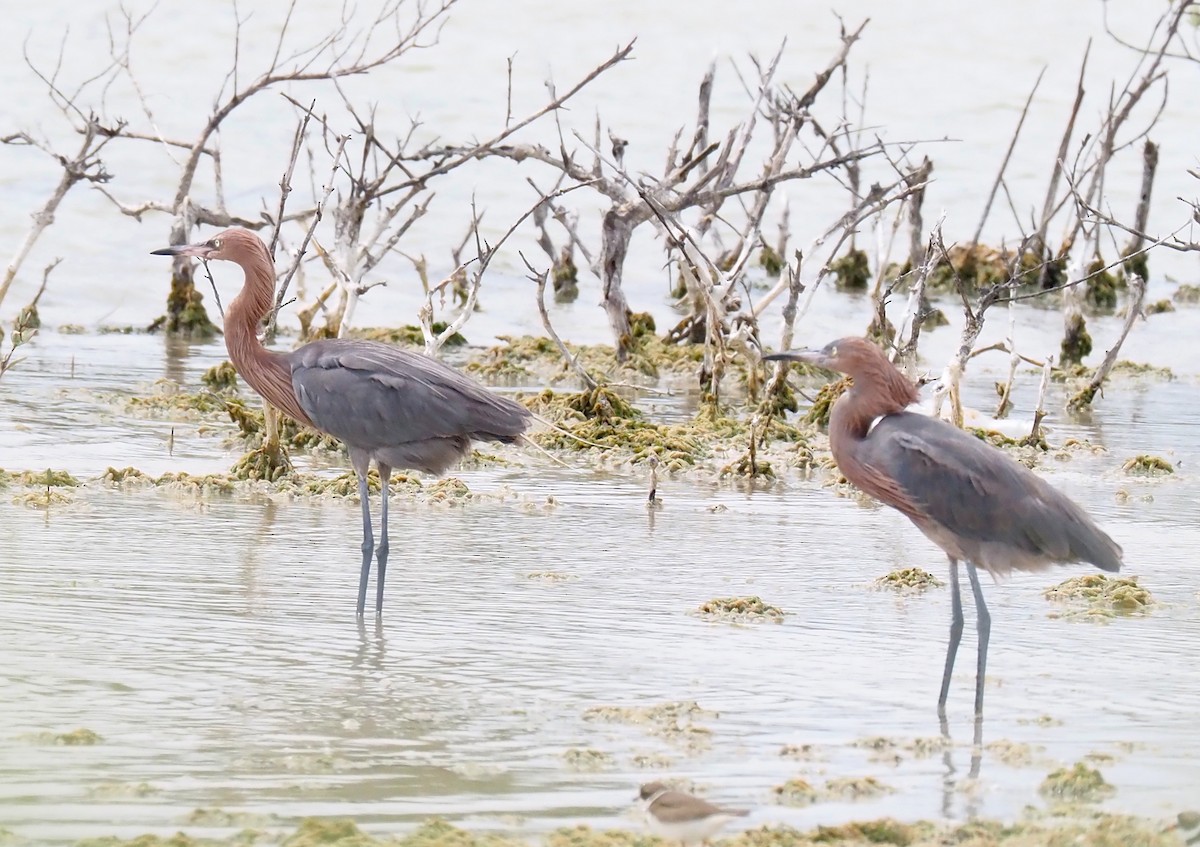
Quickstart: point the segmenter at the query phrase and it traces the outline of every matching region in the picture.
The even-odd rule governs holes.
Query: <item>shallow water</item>
[[[0,499],[0,679],[0,825],[42,843],[64,843],[89,834],[187,831],[212,835],[307,815],[349,816],[381,832],[436,814],[474,826],[536,832],[569,822],[624,826],[634,785],[659,775],[690,778],[720,798],[758,807],[750,824],[779,819],[804,826],[864,817],[1019,816],[1047,771],[1095,752],[1115,757],[1098,767],[1119,790],[1107,807],[1162,817],[1193,801],[1200,781],[1200,671],[1193,661],[1200,614],[1193,560],[1200,544],[1188,425],[1192,388],[1187,378],[1112,388],[1087,425],[1052,416],[1053,443],[1080,436],[1108,445],[1110,453],[1041,463],[1053,482],[1080,500],[1125,547],[1128,566],[1162,603],[1147,617],[1094,624],[1055,617],[1041,590],[1086,568],[1068,568],[985,586],[994,621],[984,741],[1032,744],[1030,763],[1013,766],[998,748],[985,749],[978,780],[969,780],[974,633],[968,625],[950,702],[952,754],[916,757],[902,744],[939,735],[934,708],[950,609],[945,588],[905,599],[869,588],[874,577],[913,565],[944,575],[942,555],[892,510],[858,505],[796,475],[751,489],[696,473],[662,481],[663,509],[647,511],[642,469],[556,466],[534,452],[505,451],[515,465],[466,468],[456,474],[482,498],[457,507],[394,499],[387,616],[360,628],[353,617],[360,520],[355,502],[187,494],[86,484],[69,503],[38,510]],[[169,372],[190,386],[221,354],[218,344],[155,361],[146,353],[163,342],[142,336],[46,336],[44,354],[8,375],[0,468],[60,466],[94,478],[108,465],[224,472],[241,449],[225,440],[232,427],[124,414],[121,398]],[[694,750],[631,725],[584,720],[585,709],[693,700],[720,716],[696,718],[712,739]],[[880,800],[789,809],[773,805],[771,789],[787,779],[871,775],[896,790]],[[699,620],[687,613],[711,597],[756,594],[786,610],[785,622],[741,627]],[[1170,457],[1185,473],[1159,483],[1119,472],[1124,457],[1148,450]],[[573,747],[611,756],[599,772],[578,772],[564,756]],[[878,760],[854,743],[878,735],[900,743],[899,759]],[[81,727],[101,736],[95,746],[58,746],[47,738]],[[814,762],[780,757],[784,744],[815,744]],[[987,403],[985,369],[967,401]],[[189,817],[200,808],[219,807],[234,816]],[[61,380],[71,355],[90,364]]]
[[[977,779],[970,779],[974,634],[969,622],[950,699],[951,754],[917,757],[904,744],[939,736],[935,706],[950,610],[946,588],[903,598],[868,587],[880,574],[915,565],[944,578],[944,557],[897,513],[835,496],[819,475],[748,487],[701,471],[661,481],[662,510],[647,510],[645,469],[568,457],[565,469],[533,451],[502,450],[510,465],[471,466],[455,472],[479,498],[454,507],[395,497],[387,613],[381,625],[354,621],[360,518],[356,502],[110,488],[97,481],[108,467],[223,474],[243,451],[227,421],[134,411],[127,401],[178,385],[195,392],[204,369],[226,358],[220,342],[186,346],[143,335],[95,335],[96,324],[148,324],[162,308],[166,270],[146,252],[164,242],[165,218],[136,228],[115,217],[94,194],[74,194],[27,267],[67,254],[41,305],[47,326],[0,385],[0,469],[66,469],[87,482],[67,502],[38,510],[15,502],[19,489],[0,490],[0,827],[51,845],[98,834],[224,834],[310,815],[351,816],[371,830],[393,831],[435,814],[469,826],[535,833],[569,822],[624,826],[637,783],[664,776],[690,778],[711,797],[757,809],[747,825],[779,820],[803,826],[884,815],[911,818],[1019,817],[1048,771],[1096,752],[1114,757],[1098,767],[1118,791],[1105,807],[1163,818],[1194,804],[1200,782],[1200,589],[1195,427],[1197,309],[1155,316],[1135,327],[1121,357],[1172,369],[1176,378],[1117,377],[1087,417],[1066,418],[1060,385],[1048,400],[1051,445],[1084,437],[1108,452],[1043,459],[1039,470],[1086,506],[1125,548],[1127,567],[1161,602],[1149,616],[1096,624],[1061,618],[1040,593],[1084,566],[984,586],[993,618],[984,743],[1029,744],[1030,762],[1015,765],[1002,746],[985,747]],[[629,156],[651,162],[689,111],[707,58],[774,49],[782,20],[797,21],[783,68],[797,88],[825,61],[835,37],[824,5],[762,3],[715,27],[716,7],[682,19],[633,3],[599,15],[523,0],[515,13],[466,3],[435,48],[404,72],[397,111],[421,112],[438,131],[469,136],[494,123],[496,70],[515,49],[531,64],[524,94],[537,98],[546,67],[562,81],[607,53],[617,40],[640,34],[638,60],[564,118],[589,126],[596,104],[634,140]],[[946,136],[926,214],[948,209],[948,232],[970,232],[1028,86],[1044,60],[1052,66],[1010,175],[1014,193],[1040,195],[1084,40],[1097,29],[1095,4],[1078,1],[1001,15],[929,9],[920,27],[904,5],[876,3],[862,48],[871,65],[874,113],[891,137]],[[166,2],[138,60],[150,68],[185,49],[189,77],[164,76],[154,101],[166,126],[182,133],[228,57],[190,34],[213,17],[199,6]],[[411,241],[443,264],[475,191],[499,231],[526,207],[511,170],[481,170],[447,186]],[[226,181],[243,200],[271,193],[281,161],[269,138],[291,136],[292,120],[267,111],[229,129]],[[515,253],[497,260],[465,335],[474,343],[542,329]],[[1176,195],[1191,196],[1190,91],[1179,85],[1165,120],[1155,223],[1170,223]],[[638,726],[584,719],[588,708],[693,701],[720,716],[696,717],[710,742],[692,748]],[[0,236],[14,244],[54,174],[36,161],[0,156]],[[790,809],[774,805],[771,788],[797,775],[817,784],[837,776],[874,776],[896,791],[878,800]],[[862,331],[871,314],[867,298],[820,291],[798,337],[807,344]],[[631,304],[672,322],[658,247],[636,238],[627,273]],[[687,613],[711,597],[754,594],[785,609],[784,623],[740,627],[699,620]],[[387,326],[415,322],[416,282],[398,258],[362,313]],[[593,279],[583,278],[580,301],[551,308],[558,331],[576,342],[608,341]],[[1017,310],[1017,347],[1035,358],[1057,352],[1061,315],[1026,305]],[[791,198],[798,243],[841,211],[842,195],[802,184]],[[54,2],[22,7],[3,39],[30,28],[34,47],[56,44],[64,9]],[[964,385],[967,404],[990,410],[1006,358],[993,353],[973,361]],[[28,76],[11,63],[0,74],[12,96],[13,120],[51,123]],[[1151,300],[1195,274],[1191,256],[1155,254]],[[1141,452],[1167,457],[1180,472],[1162,481],[1126,476],[1120,464]],[[121,162],[131,193],[165,191],[172,169]],[[936,375],[959,341],[956,327],[923,336],[923,365]],[[679,389],[640,400],[660,419],[689,415],[696,398]],[[713,114],[731,122],[741,116],[736,84],[722,66]],[[1020,372],[1013,416],[1030,417],[1039,374]],[[1114,202],[1130,205],[1138,168],[1125,162],[1113,173]],[[1090,319],[1096,363],[1119,330],[1117,318]],[[577,771],[565,756],[573,748],[609,755],[600,771]],[[882,760],[854,742],[881,736],[897,741],[899,759]],[[84,727],[101,737],[94,746],[58,746],[52,737]],[[979,344],[1003,339],[1008,317],[996,309]],[[1128,25],[1144,17],[1139,5],[1109,2],[1110,13]],[[32,291],[24,277],[5,303],[4,323]],[[1093,72],[1112,72],[1112,45],[1097,44]],[[76,35],[101,39],[99,13],[77,22]],[[815,745],[812,761],[780,757],[783,745]],[[301,467],[337,473],[337,459],[300,457]],[[237,272],[213,268],[228,303]],[[778,309],[763,318],[764,339],[778,337]],[[81,50],[67,55],[67,70],[90,67]],[[67,322],[89,327],[84,335],[58,332]],[[698,54],[680,62],[680,37]]]

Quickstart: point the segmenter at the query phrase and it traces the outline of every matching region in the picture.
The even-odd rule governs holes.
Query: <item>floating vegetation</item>
[[[658,753],[646,753],[644,754],[636,754],[632,757],[631,761],[634,766],[641,769],[656,769],[660,770],[670,768],[675,765],[675,759],[669,756]]]
[[[558,583],[577,580],[577,576],[572,574],[555,571],[534,571],[525,574],[525,578],[531,581],[539,581],[549,583]]]
[[[804,417],[804,423],[814,424],[823,428],[828,426],[830,413],[835,402],[853,383],[851,377],[844,376],[822,386],[809,410]]]
[[[28,470],[9,474],[8,478],[10,482],[28,487],[40,487],[53,488],[66,487],[71,488],[80,486],[80,482],[67,471],[61,470],[46,469],[45,471],[36,471]]]
[[[1116,793],[1116,789],[1105,780],[1099,771],[1082,762],[1078,762],[1072,767],[1059,769],[1052,772],[1045,778],[1039,787],[1039,792],[1046,798],[1075,802],[1090,803],[1102,801]]]
[[[556,362],[561,366],[566,364],[561,361],[561,355],[551,338],[526,336],[519,337],[507,336],[498,336],[503,343],[487,349],[482,356],[467,363],[465,370],[493,378],[508,377],[526,377],[534,375],[527,366],[539,362]]]
[[[1024,820],[1006,823],[977,819],[959,825],[924,821],[902,823],[892,819],[858,821],[801,831],[785,825],[752,827],[720,842],[727,847],[789,847],[891,845],[898,847],[943,847],[950,844],[974,847],[1176,847],[1181,843],[1177,832],[1164,831],[1161,821],[1092,811],[1078,806],[1062,816],[1028,812]],[[309,818],[301,821],[294,832],[276,837],[255,829],[244,829],[219,839],[197,838],[180,833],[168,836],[144,835],[131,840],[110,837],[79,840],[75,847],[242,847],[257,843],[278,844],[285,847],[648,847],[663,843],[648,837],[640,827],[634,830],[612,829],[596,830],[584,825],[560,828],[536,839],[460,828],[440,819],[430,819],[403,836],[372,837],[350,820]],[[8,842],[5,831],[0,829],[0,844],[27,842]],[[1185,812],[1180,818],[1180,827],[1191,828],[1182,816],[1196,814]]]
[[[1043,714],[1035,718],[1018,718],[1017,723],[1023,725],[1031,725],[1046,728],[1062,726],[1064,721],[1047,714]]]
[[[766,622],[781,623],[785,613],[778,607],[767,603],[757,596],[746,597],[737,597],[717,598],[704,602],[691,613],[706,620],[737,623],[759,623]]]
[[[853,801],[873,799],[895,792],[892,788],[883,784],[874,777],[839,777],[828,780],[820,790],[804,779],[796,777],[772,789],[777,803],[789,806],[806,806],[825,801]]]
[[[904,847],[917,844],[919,840],[931,834],[934,828],[932,824],[922,822],[914,824],[902,823],[893,819],[888,818],[873,821],[859,822],[852,822],[838,826],[819,826],[811,839],[812,843],[823,844],[889,844]]]
[[[899,763],[902,759],[901,753],[906,753],[916,758],[925,758],[943,752],[951,746],[951,741],[943,736],[931,736],[906,739],[894,739],[883,736],[875,736],[857,739],[852,746],[870,751],[872,761]]]
[[[1176,307],[1172,301],[1168,299],[1162,299],[1146,305],[1143,310],[1144,314],[1148,316],[1158,314],[1176,312]]]
[[[192,475],[185,472],[169,472],[154,480],[156,486],[185,492],[208,494],[214,493],[229,494],[235,490],[235,482],[227,475],[214,474]]]
[[[693,375],[704,356],[703,344],[672,344],[654,334],[653,318],[636,312],[630,316],[632,335],[629,344],[629,353],[624,361],[618,361],[616,350],[612,345],[578,345],[566,342],[567,351],[588,371],[607,381],[632,377],[658,378],[666,374]],[[565,379],[575,381],[578,377],[552,340],[544,337],[522,336],[497,336],[503,343],[488,349],[465,365],[466,370],[491,378],[503,378],[539,376],[553,383]],[[733,367],[746,367],[740,359],[733,362]]]
[[[884,736],[873,736],[858,739],[853,742],[853,746],[859,748],[868,750],[879,753],[889,752],[896,749],[897,745],[895,741]]]
[[[12,503],[35,509],[47,509],[53,506],[72,502],[73,498],[70,494],[50,488],[39,491],[26,492],[16,495],[13,499]]]
[[[421,327],[417,325],[406,325],[396,328],[350,328],[349,337],[392,344],[403,346],[424,348],[425,338]],[[443,347],[457,347],[467,345],[467,340],[460,332],[454,332],[443,343]],[[432,334],[437,337],[448,328],[449,324],[443,321],[434,321],[431,325]]]
[[[228,361],[224,361],[209,368],[201,377],[202,384],[215,391],[224,392],[235,392],[238,387],[238,374],[232,363]]]
[[[1165,366],[1157,366],[1145,363],[1134,362],[1129,360],[1118,360],[1114,365],[1111,373],[1132,376],[1152,376],[1167,380],[1174,380],[1174,375],[1170,368]]]
[[[160,793],[158,789],[146,782],[132,783],[111,782],[92,786],[87,789],[87,797],[95,799],[134,799],[148,797]],[[0,836],[0,845],[7,843]]]
[[[294,449],[322,450],[330,452],[344,452],[344,447],[340,441],[332,436],[301,425],[280,412],[277,417],[278,436],[281,444]],[[253,446],[261,445],[265,428],[265,416],[262,406],[250,407],[240,398],[229,398],[221,401],[230,418],[239,428],[243,437]]]
[[[850,801],[854,801],[877,798],[894,792],[894,789],[871,776],[865,777],[839,777],[828,780],[825,784],[823,793],[827,798]]]
[[[561,828],[550,833],[546,837],[543,847],[654,847],[660,843],[655,839],[651,839],[641,830],[634,832],[614,829],[595,830],[585,825],[580,825],[575,827]],[[510,847],[506,845],[483,844],[477,845],[455,845],[449,847]],[[527,840],[516,841],[521,847],[530,847]],[[425,847],[425,845],[414,845],[414,847]],[[439,845],[429,845],[429,847],[439,847]]]
[[[932,588],[942,587],[945,583],[937,579],[933,574],[916,567],[912,567],[894,571],[876,579],[872,584],[875,589],[898,591],[902,593],[911,592],[922,592]]]
[[[723,479],[733,477],[743,477],[749,479],[758,479],[769,480],[775,478],[775,473],[770,462],[752,455],[748,450],[738,460],[723,467],[718,475]]]
[[[599,750],[592,749],[570,748],[563,753],[563,758],[568,768],[583,772],[593,772],[602,770],[612,767],[614,763],[613,757],[609,754]]]
[[[278,816],[257,813],[237,811],[230,811],[215,807],[198,807],[188,814],[185,822],[187,826],[234,828],[260,827],[272,823],[278,822]]]
[[[155,484],[155,480],[140,470],[130,466],[120,469],[109,466],[101,477],[102,482],[125,487],[146,486],[151,486]]]
[[[981,440],[995,447],[1002,449],[1014,449],[1033,448],[1037,451],[1049,451],[1049,445],[1040,428],[1035,436],[1026,436],[1022,438],[1014,438],[997,430],[983,427],[965,427],[966,430]],[[1032,456],[1025,457],[1032,460]]]
[[[784,783],[773,788],[773,793],[777,802],[782,805],[798,807],[802,807],[814,804],[821,799],[820,792],[807,781],[801,778],[793,778]]]
[[[1010,767],[1028,767],[1034,764],[1034,747],[1028,743],[1001,739],[985,744],[985,750],[995,759]]]
[[[695,724],[696,720],[718,718],[718,713],[701,708],[695,701],[664,702],[654,706],[644,707],[598,706],[585,709],[582,719],[589,721],[630,724],[642,727],[649,734],[693,750],[709,746],[712,732],[709,728]]]
[[[1181,284],[1172,295],[1172,299],[1179,304],[1195,304],[1200,303],[1200,285],[1185,284]]]
[[[435,502],[461,502],[472,498],[473,496],[466,484],[456,477],[447,477],[439,480],[424,488],[429,500]]]
[[[78,728],[69,732],[61,733],[44,732],[23,736],[23,740],[42,745],[67,746],[91,746],[101,743],[103,739],[98,733],[86,728]]]
[[[227,400],[222,394],[212,390],[207,390],[196,393],[185,392],[176,381],[164,378],[156,381],[153,385],[153,392],[147,396],[137,396],[128,398],[127,403],[130,410],[151,418],[166,417],[196,419],[206,415],[220,412],[225,409]]]
[[[1109,577],[1104,574],[1091,573],[1078,577],[1074,577],[1044,591],[1046,599],[1057,602],[1082,603],[1086,606],[1082,611],[1074,612],[1071,616],[1084,615],[1102,619],[1115,616],[1128,616],[1146,612],[1156,601],[1148,590],[1138,584],[1138,577]]]
[[[818,747],[813,744],[787,744],[780,748],[779,755],[782,757],[805,761],[809,761],[824,758]]]
[[[1175,473],[1175,468],[1171,463],[1160,457],[1147,454],[1142,454],[1129,459],[1122,464],[1122,470],[1129,474],[1137,474],[1151,476],[1161,476]]]
[[[357,498],[359,494],[359,486],[357,474],[351,470],[333,477],[297,473],[281,481],[276,487],[280,490],[300,496],[343,498]],[[389,477],[389,492],[394,495],[399,491],[405,490],[410,493],[420,491],[423,487],[419,478],[406,473],[394,473]],[[368,472],[367,483],[369,495],[380,494],[382,489],[381,482],[377,469],[373,468]]]

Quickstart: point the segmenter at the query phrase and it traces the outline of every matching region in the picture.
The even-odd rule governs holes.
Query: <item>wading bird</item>
[[[653,834],[670,841],[677,841],[684,845],[697,842],[705,842],[735,818],[748,816],[749,810],[722,808],[685,792],[670,789],[664,784],[657,781],[641,785],[638,798],[642,801],[647,827]]]
[[[363,615],[372,556],[377,555],[376,613],[381,614],[388,552],[388,511],[389,477],[392,469],[413,469],[439,475],[470,452],[472,440],[516,441],[528,426],[532,416],[522,405],[495,395],[462,374],[432,358],[379,342],[339,339],[313,341],[285,354],[266,350],[256,333],[260,323],[272,306],[275,282],[274,262],[262,239],[246,230],[233,227],[204,242],[155,250],[153,254],[230,261],[244,269],[244,287],[231,304],[224,319],[225,346],[237,371],[264,399],[300,423],[331,435],[345,443],[357,477],[363,517],[362,563],[356,614]],[[372,460],[377,464],[382,488],[381,528],[378,546],[374,545],[369,504],[368,473]]]
[[[998,449],[944,421],[904,411],[919,398],[917,390],[876,346],[861,338],[838,339],[821,350],[796,350],[765,356],[765,360],[795,360],[851,375],[854,385],[837,400],[830,415],[829,435],[832,454],[844,477],[863,491],[904,514],[949,557],[953,608],[948,648],[938,705],[939,714],[944,714],[952,670],[964,623],[958,577],[958,561],[965,562],[977,613],[978,649],[975,712],[981,715],[990,622],[976,568],[980,567],[998,578],[1015,570],[1041,570],[1053,564],[1086,562],[1113,573],[1122,566],[1122,550],[1078,505]]]

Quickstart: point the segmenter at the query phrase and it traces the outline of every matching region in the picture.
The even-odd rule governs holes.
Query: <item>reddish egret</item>
[[[963,622],[957,562],[965,562],[977,613],[978,650],[975,709],[981,715],[990,623],[976,568],[980,566],[997,578],[1016,570],[1041,570],[1053,564],[1088,562],[1106,571],[1118,572],[1122,563],[1122,548],[1097,526],[1081,507],[998,449],[941,420],[903,410],[918,399],[917,388],[901,374],[878,347],[860,338],[843,338],[819,350],[800,350],[769,355],[763,359],[800,361],[851,375],[854,384],[834,405],[829,424],[830,445],[835,461],[846,478],[860,489],[904,514],[949,557],[953,608],[949,642],[937,710],[943,715]]]
[[[651,782],[640,786],[639,799],[644,803],[645,817],[648,829],[655,835],[668,840],[678,841],[685,845],[696,842],[705,842],[736,817],[744,817],[749,814],[748,810],[722,808],[690,794],[670,789],[661,782]]]
[[[244,287],[225,313],[224,332],[228,353],[238,373],[267,401],[299,422],[344,441],[357,477],[363,517],[362,564],[356,613],[363,616],[373,551],[377,556],[376,614],[381,613],[388,552],[388,507],[389,479],[392,469],[407,468],[439,475],[470,452],[472,440],[516,441],[527,427],[532,416],[523,406],[493,394],[460,373],[432,358],[382,343],[343,339],[314,341],[286,354],[267,350],[256,335],[259,324],[272,306],[275,278],[273,259],[260,237],[242,228],[229,229],[202,243],[153,250],[153,254],[232,261],[244,270]],[[369,502],[368,473],[372,459],[378,467],[382,489],[380,544],[374,545]]]

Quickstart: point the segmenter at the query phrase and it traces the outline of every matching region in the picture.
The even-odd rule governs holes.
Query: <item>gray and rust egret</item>
[[[532,417],[522,405],[496,395],[454,369],[428,356],[373,341],[341,339],[317,340],[285,353],[266,350],[258,336],[259,324],[272,307],[276,279],[273,259],[260,237],[245,229],[232,227],[201,243],[157,249],[152,254],[234,262],[244,270],[244,285],[224,316],[224,335],[228,354],[238,373],[263,398],[297,422],[333,436],[345,444],[358,479],[363,521],[362,563],[356,614],[364,613],[372,554],[376,556],[376,613],[381,614],[388,553],[388,505],[390,472],[394,469],[412,469],[438,475],[470,453],[473,439],[512,443],[521,437]],[[373,542],[367,473],[373,460],[378,468],[382,489],[379,544]]]
[[[850,375],[854,383],[835,403],[828,423],[831,452],[842,474],[862,491],[903,513],[949,557],[952,619],[938,707],[944,716],[952,671],[964,624],[957,563],[965,563],[977,613],[978,645],[975,712],[982,715],[990,620],[976,569],[980,567],[997,577],[1018,571],[1039,571],[1055,564],[1086,562],[1113,573],[1122,567],[1122,549],[1077,504],[1002,451],[944,421],[904,410],[918,399],[917,389],[892,363],[879,347],[862,338],[846,337],[818,350],[796,350],[764,356],[764,360],[798,361]]]

